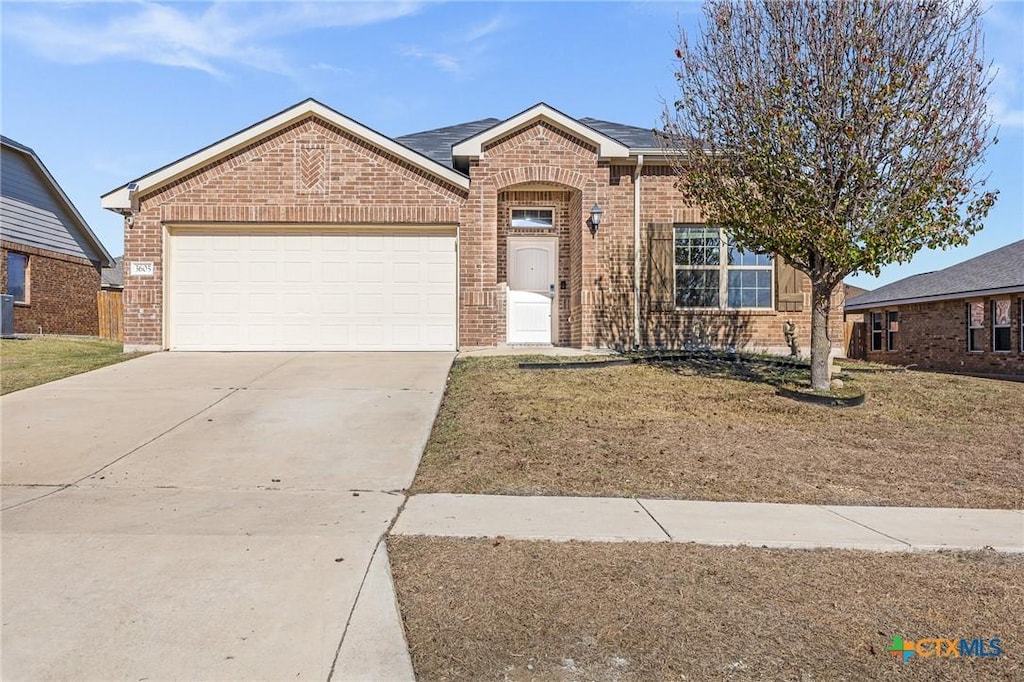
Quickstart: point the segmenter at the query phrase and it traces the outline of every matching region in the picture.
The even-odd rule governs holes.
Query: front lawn
[[[0,394],[5,394],[88,371],[136,357],[143,353],[123,353],[121,342],[88,337],[41,336],[22,339],[0,339]]]
[[[519,357],[461,359],[454,365],[444,401],[411,491],[416,492],[621,496],[794,503],[1009,508],[1024,507],[1024,383],[908,371],[848,372],[847,385],[862,388],[869,397],[864,406],[838,409],[796,402],[776,395],[772,384],[695,367],[622,366],[596,369],[528,371],[518,369]]]
[[[860,680],[892,678],[912,680],[1024,680],[1024,588],[1021,584],[1024,557],[991,553],[893,554],[830,550],[779,550],[652,543],[568,543],[392,537],[388,541],[395,584],[417,679],[528,680]],[[914,658],[903,664],[886,651],[895,635],[914,641],[927,638],[1001,640],[1001,658]]]

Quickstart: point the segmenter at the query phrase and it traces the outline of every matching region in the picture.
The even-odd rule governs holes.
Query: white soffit
[[[113,210],[132,209],[131,194],[143,195],[159,188],[211,162],[229,155],[239,149],[305,118],[316,116],[392,154],[429,173],[463,189],[469,189],[469,180],[466,176],[436,162],[314,100],[309,99],[184,158],[138,179],[134,190],[129,190],[127,184],[101,196],[101,207]]]
[[[630,155],[629,148],[617,141],[563,113],[543,103],[541,103],[453,146],[453,157],[479,157],[485,144],[531,124],[538,119],[544,119],[559,127],[569,131],[582,139],[595,143],[598,148],[598,156],[605,158],[624,158]]]

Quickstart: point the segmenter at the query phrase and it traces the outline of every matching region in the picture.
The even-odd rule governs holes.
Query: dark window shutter
[[[777,302],[776,309],[781,312],[799,312],[803,310],[804,298],[802,287],[802,276],[801,272],[784,261],[782,257],[778,256],[775,258],[776,264],[776,282]]]
[[[672,223],[648,223],[648,299],[650,312],[668,312],[674,310],[674,280],[675,276],[674,265],[674,227]]]

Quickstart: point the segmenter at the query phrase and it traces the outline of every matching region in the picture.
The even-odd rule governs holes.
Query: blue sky
[[[34,148],[114,256],[122,252],[121,218],[98,207],[100,194],[230,134],[310,96],[381,132],[393,136],[485,117],[508,117],[542,100],[576,117],[590,116],[642,126],[656,126],[663,101],[673,99],[672,58],[678,23],[692,30],[700,10],[697,3],[644,2],[568,3],[342,3],[197,3],[20,3],[2,2],[2,101],[0,125],[4,134]],[[1000,68],[991,99],[1001,142],[990,152],[986,170],[1002,193],[983,230],[966,248],[920,253],[911,264],[886,268],[879,279],[859,277],[849,280],[870,288],[914,273],[938,269],[1024,237],[1024,49],[1024,3],[996,2],[986,16],[987,55]]]

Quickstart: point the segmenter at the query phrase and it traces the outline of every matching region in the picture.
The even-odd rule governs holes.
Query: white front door
[[[519,237],[510,237],[508,241],[509,246],[508,265],[507,343],[552,343],[555,339],[555,329],[553,312],[555,308],[557,264],[557,238]]]

